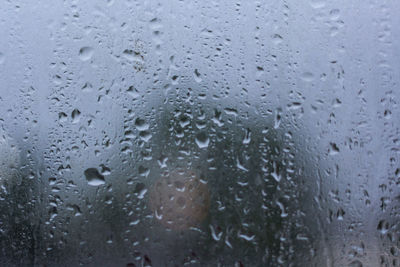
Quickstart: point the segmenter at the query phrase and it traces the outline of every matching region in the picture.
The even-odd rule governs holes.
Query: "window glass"
[[[156,1],[3,1],[0,11],[0,266],[398,266],[400,255],[400,153],[400,111],[399,107],[400,29],[399,3],[395,1],[332,1],[318,0],[296,1]]]

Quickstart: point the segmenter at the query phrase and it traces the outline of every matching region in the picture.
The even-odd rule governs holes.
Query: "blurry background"
[[[400,245],[399,82],[400,4],[394,1],[327,1],[321,0],[295,1],[107,1],[5,1],[0,8],[0,211],[0,266],[360,266],[399,266]],[[178,172],[194,175],[209,190],[210,204],[206,218],[196,226],[181,230],[170,229],[161,223],[148,203],[153,184]]]

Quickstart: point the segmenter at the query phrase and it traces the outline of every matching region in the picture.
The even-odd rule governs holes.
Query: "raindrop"
[[[199,69],[195,69],[194,72],[194,78],[197,83],[200,83],[202,80],[201,75],[198,70]]]
[[[182,128],[184,128],[190,124],[190,119],[186,116],[182,116],[180,119],[179,123]]]
[[[50,220],[51,221],[56,217],[58,216],[58,212],[56,207],[52,207],[49,212]]]
[[[143,199],[148,190],[146,189],[144,189],[140,191],[138,195],[139,200],[140,199]]]
[[[389,223],[384,220],[380,220],[382,221],[379,221],[377,228],[377,229],[382,235],[386,234],[389,230]]]
[[[93,55],[94,51],[95,50],[91,47],[82,47],[79,51],[79,57],[82,61],[86,61],[90,60]]]
[[[138,171],[139,171],[139,175],[142,176],[147,177],[149,175],[150,171],[150,169],[143,166],[139,166]]]
[[[275,129],[279,128],[279,127],[281,123],[281,110],[282,109],[278,108],[275,114],[274,121],[274,127]]]
[[[138,219],[129,223],[129,226],[134,226],[139,224],[140,222],[140,220]]]
[[[287,214],[284,204],[279,201],[276,201],[276,203],[279,207],[281,210],[281,215],[279,215],[283,218],[287,217],[288,216],[288,212]]]
[[[198,134],[197,135],[195,139],[195,141],[198,147],[202,149],[203,148],[207,148],[209,144],[210,141],[207,135],[203,132],[202,132]]]
[[[133,98],[136,99],[140,97],[140,95],[138,91],[133,87],[135,86],[130,86],[127,90],[126,92]]]
[[[61,122],[65,122],[67,119],[67,114],[63,112],[60,112],[58,115],[60,123]]]
[[[81,87],[83,88],[81,88],[83,92],[89,92],[91,91],[93,87],[91,83],[87,82]]]
[[[49,185],[51,185],[51,186],[56,184],[56,178],[52,177],[51,177],[47,180],[49,180]]]
[[[74,109],[71,114],[72,122],[73,123],[78,123],[80,119],[80,115],[81,113],[78,109]]]
[[[101,168],[101,172],[99,172],[103,175],[110,175],[111,173],[111,169],[106,166],[103,164],[100,165]]]
[[[337,219],[339,220],[343,220],[343,217],[345,214],[344,210],[341,208],[339,208],[337,212]]]
[[[152,134],[148,131],[141,131],[139,134],[140,139],[145,142],[147,142],[152,138]]]
[[[244,138],[242,142],[244,144],[249,144],[251,140],[251,131],[250,129],[246,129]]]
[[[217,235],[216,231],[212,225],[209,225],[210,231],[211,229],[211,234],[212,238],[216,241],[219,241],[221,238],[223,233],[221,232],[220,231]]]
[[[246,172],[250,171],[244,166],[243,167],[243,163],[240,162],[239,158],[237,158],[236,161],[236,167],[241,170]]]
[[[97,186],[105,184],[105,180],[103,175],[99,173],[99,171],[95,168],[89,168],[84,171],[84,174],[88,183],[88,185],[95,186]]]
[[[135,125],[137,129],[137,130],[142,131],[148,130],[149,128],[149,124],[147,124],[145,120],[138,118],[135,121]]]
[[[256,235],[251,235],[251,236],[244,234],[242,234],[239,230],[238,234],[238,238],[239,238],[243,239],[247,241],[251,241],[254,240],[255,236]]]
[[[167,167],[167,165],[168,157],[162,156],[161,156],[158,161],[158,163],[161,169],[162,168],[163,168]]]
[[[135,138],[135,134],[130,130],[126,130],[124,134],[127,139],[134,139]]]
[[[277,45],[281,43],[282,43],[283,39],[283,38],[282,36],[278,34],[275,34],[272,36],[274,44]]]
[[[338,147],[335,143],[330,143],[330,149],[329,154],[331,155],[335,155],[339,153],[340,151]]]

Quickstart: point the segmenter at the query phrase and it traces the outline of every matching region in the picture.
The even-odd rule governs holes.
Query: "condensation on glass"
[[[395,1],[331,1],[319,0],[297,1],[112,1],[3,1],[0,11],[0,266],[400,266],[400,111],[399,107],[400,57],[400,4]]]

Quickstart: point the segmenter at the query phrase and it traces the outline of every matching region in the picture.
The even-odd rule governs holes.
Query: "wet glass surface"
[[[399,266],[400,244],[400,111],[399,107],[400,29],[399,4],[394,1],[199,1],[107,1],[5,1],[0,8],[0,220],[0,266]]]

